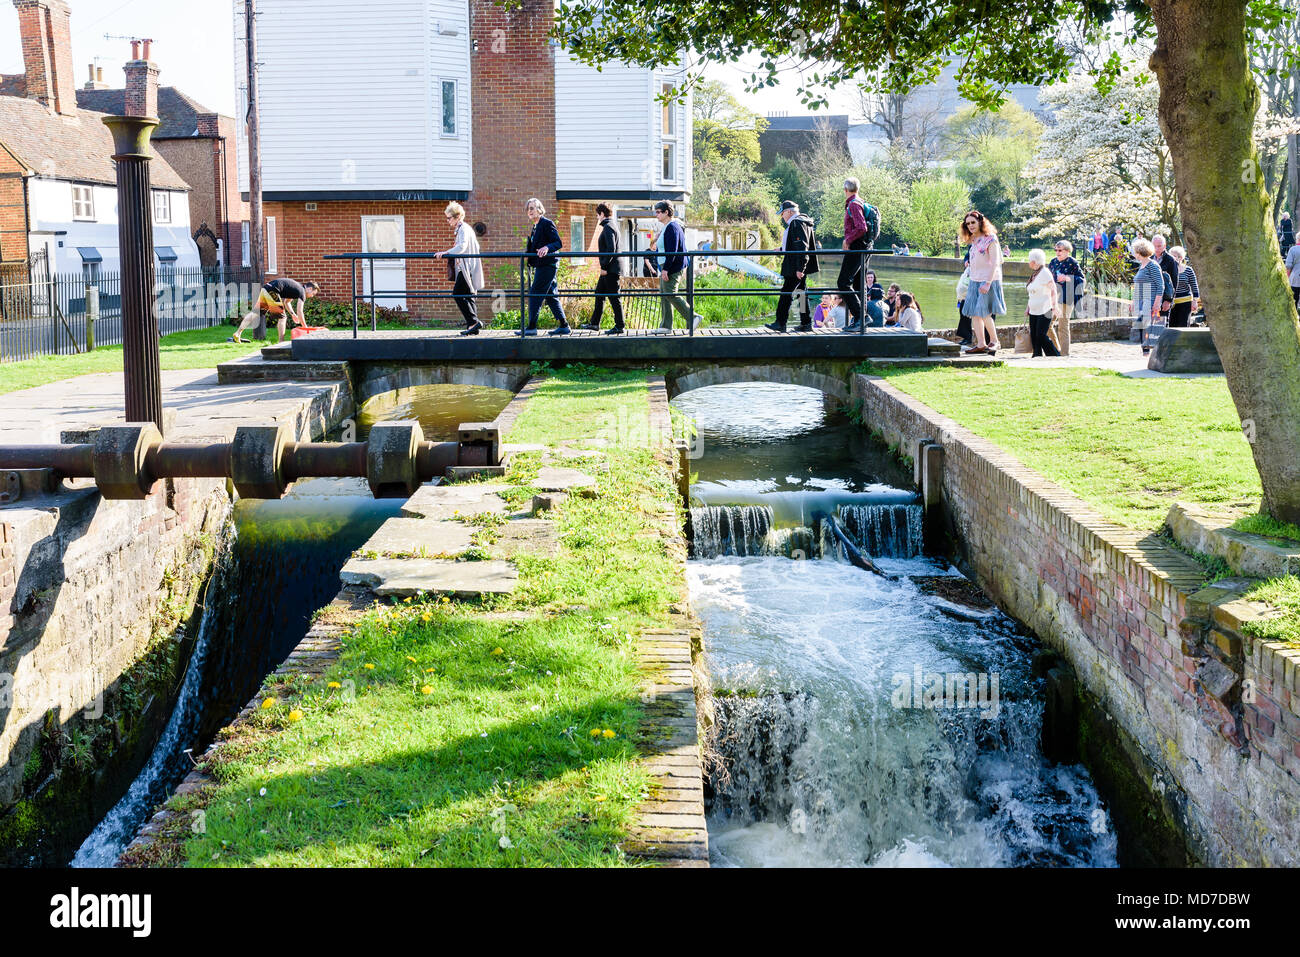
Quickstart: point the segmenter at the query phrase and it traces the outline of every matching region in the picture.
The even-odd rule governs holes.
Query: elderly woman
[[[1186,250],[1180,246],[1174,246],[1169,249],[1170,254],[1178,264],[1178,273],[1173,302],[1169,317],[1169,326],[1174,327],[1185,327],[1189,325],[1191,315],[1199,310],[1200,300],[1196,274],[1190,264],[1186,262]]]
[[[970,289],[963,304],[962,313],[971,317],[974,345],[967,353],[995,355],[999,344],[993,317],[1007,313],[1002,288],[1002,272],[1003,252],[995,227],[978,210],[970,210],[963,219],[960,232],[961,241],[970,246]]]
[[[477,335],[483,326],[477,319],[475,295],[484,285],[482,260],[478,258],[480,248],[474,230],[465,221],[465,211],[459,203],[451,202],[445,209],[445,216],[454,234],[454,245],[450,248],[435,254],[435,258],[453,257],[455,280],[453,290],[455,301],[466,322],[466,328],[461,335]]]
[[[1082,295],[1085,278],[1080,263],[1072,256],[1073,248],[1071,241],[1062,239],[1054,244],[1055,256],[1046,263],[1058,285],[1058,301],[1061,307],[1058,319],[1058,338],[1062,355],[1069,355],[1070,337],[1069,324],[1078,300]]]
[[[1132,250],[1138,264],[1132,287],[1133,318],[1134,330],[1141,345],[1143,356],[1150,353],[1150,330],[1159,313],[1164,285],[1164,275],[1153,258],[1154,248],[1147,239],[1139,239],[1134,242]]]
[[[1060,312],[1056,283],[1050,270],[1046,264],[1046,255],[1042,249],[1033,249],[1027,255],[1032,274],[1026,285],[1028,296],[1026,311],[1034,357],[1048,356],[1056,357],[1061,354],[1050,338],[1049,331],[1053,322]]]

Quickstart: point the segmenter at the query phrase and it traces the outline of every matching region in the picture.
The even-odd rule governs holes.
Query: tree
[[[693,117],[693,151],[696,164],[706,166],[728,157],[738,157],[754,164],[760,161],[759,135],[767,126],[767,120],[741,104],[723,82],[710,80],[695,85],[692,95]]]
[[[823,185],[814,217],[817,223],[817,236],[824,242],[837,244],[843,240],[843,222],[845,198],[842,181],[850,175],[859,179],[859,196],[866,202],[876,206],[880,214],[881,230],[878,242],[883,243],[900,238],[908,215],[910,200],[908,187],[891,171],[881,166],[863,166],[844,170],[839,176]]]
[[[902,232],[909,245],[929,255],[937,255],[947,250],[955,240],[963,214],[971,207],[971,198],[966,185],[956,179],[927,179],[911,184],[911,201]]]
[[[1022,219],[1017,225],[1037,230],[1037,235],[1052,238],[1083,230],[1090,234],[1095,227],[1121,226],[1127,230],[1157,228],[1170,235],[1176,244],[1181,242],[1181,225],[1171,157],[1156,116],[1159,90],[1152,74],[1131,61],[1103,94],[1089,75],[1075,74],[1066,82],[1043,91],[1040,100],[1056,121],[1042,133],[1037,155],[1026,171],[1034,193],[1015,210]]]
[[[1035,155],[1044,128],[1035,116],[1014,101],[1009,101],[997,112],[970,106],[958,111],[946,123],[945,136],[949,158],[954,161],[956,174],[970,189],[974,205],[998,224],[1008,223],[1015,205],[1025,202],[1031,185],[1025,171]]]
[[[678,62],[687,50],[705,61],[733,62],[744,51],[761,60],[750,86],[772,85],[791,54],[818,64],[801,93],[809,106],[827,102],[818,89],[854,80],[864,64],[884,62],[873,85],[884,92],[908,91],[933,73],[936,64],[957,61],[958,92],[975,104],[999,106],[1007,84],[1042,84],[1065,79],[1071,67],[1069,50],[1059,41],[1062,24],[1080,24],[1085,40],[1105,35],[1121,11],[1133,15],[1129,39],[1143,43],[1154,34],[1156,45],[1149,61],[1159,80],[1158,116],[1169,148],[1189,253],[1200,263],[1201,290],[1233,399],[1245,426],[1262,483],[1266,509],[1277,519],[1300,523],[1300,324],[1280,257],[1252,134],[1260,97],[1247,54],[1248,26],[1274,28],[1289,12],[1279,0],[1063,0],[1005,0],[997,4],[970,4],[956,0],[898,0],[888,3],[846,3],[841,0],[696,0],[686,3],[646,3],[641,0],[559,0],[555,35],[574,55],[588,63],[620,59],[646,65]],[[1104,88],[1114,75],[1109,60],[1097,79]]]
[[[935,89],[914,89],[902,92],[882,92],[870,82],[857,88],[857,112],[865,121],[879,130],[886,140],[885,162],[906,183],[927,174],[943,153],[945,118],[950,114],[953,105],[947,96]]]

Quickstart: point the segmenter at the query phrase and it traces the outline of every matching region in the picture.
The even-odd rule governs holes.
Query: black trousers
[[[1048,332],[1054,319],[1051,313],[1044,315],[1029,315],[1029,326],[1031,342],[1033,349],[1032,356],[1039,357],[1045,355],[1055,357],[1061,355],[1050,339]]]
[[[959,340],[964,341],[973,341],[972,319],[961,311],[965,300],[958,300],[957,305],[959,316],[959,320],[956,331]]]
[[[556,292],[556,277],[557,267],[553,265],[543,265],[535,268],[529,292],[529,315],[528,328],[536,329],[538,314],[543,303],[547,305],[560,326],[567,326],[567,321]]]
[[[605,300],[608,299],[614,318],[614,328],[620,329],[624,328],[624,319],[619,290],[619,275],[606,274],[599,276],[595,288],[595,298],[591,321],[594,326],[599,327],[602,317]]]
[[[475,293],[471,288],[463,274],[457,271],[453,292],[456,304],[465,320],[468,327],[474,325],[477,321]]]
[[[792,300],[798,295],[800,322],[802,326],[811,326],[811,315],[808,299],[806,292],[807,276],[801,278],[794,276],[783,277],[781,293],[776,310],[776,323],[783,328],[787,325]]]
[[[1193,303],[1189,301],[1181,303],[1176,302],[1171,307],[1169,315],[1169,327],[1188,327]]]
[[[859,240],[851,244],[850,250],[845,251],[837,282],[837,287],[848,309],[851,323],[861,321],[863,304],[859,290],[861,275],[870,257],[861,251],[869,248],[865,241]]]
[[[1295,287],[1291,287],[1296,304],[1298,310],[1300,310],[1300,287]]]

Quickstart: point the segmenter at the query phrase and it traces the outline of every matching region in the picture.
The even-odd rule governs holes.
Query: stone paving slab
[[[386,520],[361,549],[365,553],[374,552],[386,557],[409,556],[420,558],[450,557],[463,553],[472,547],[473,528],[463,523],[454,521],[433,521],[425,519],[395,517]]]
[[[551,556],[558,554],[560,548],[559,529],[554,521],[542,519],[521,518],[510,520],[495,529],[495,539],[487,548],[494,557],[505,559],[512,558],[520,554]]]
[[[510,511],[508,503],[497,494],[511,487],[503,484],[485,483],[474,483],[458,485],[422,485],[402,507],[402,514],[408,517],[447,520],[455,518],[466,518],[485,513],[504,514]]]
[[[518,582],[518,573],[509,563],[502,561],[457,561],[433,559],[381,559],[371,560],[354,558],[347,562],[339,575],[344,584],[366,586],[382,597],[402,597],[413,596],[420,592],[451,595],[464,598],[473,598],[488,594],[506,594],[514,590]]]
[[[573,468],[544,465],[539,470],[537,478],[529,484],[544,492],[566,492],[580,494],[593,494],[596,487],[596,479]]]

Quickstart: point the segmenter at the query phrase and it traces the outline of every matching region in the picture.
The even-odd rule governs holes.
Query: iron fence
[[[99,346],[120,345],[123,341],[123,321],[121,307],[121,274],[115,271],[92,274],[63,273],[43,276],[39,270],[32,270],[30,278],[5,277],[0,280],[0,362],[21,360],[37,356],[81,353]],[[154,299],[161,335],[219,325],[240,302],[247,302],[255,291],[249,284],[250,274],[219,274],[216,269],[161,269],[157,270]],[[98,294],[98,314],[90,304]]]

